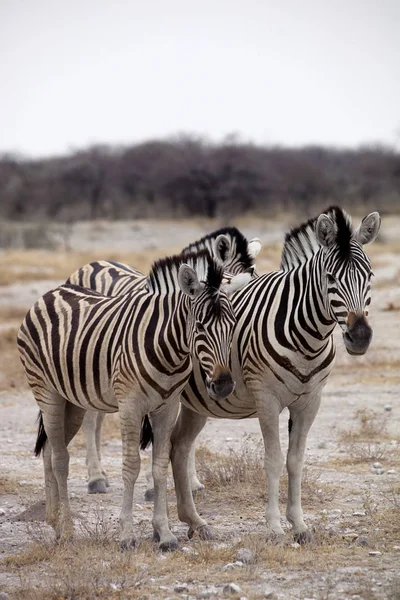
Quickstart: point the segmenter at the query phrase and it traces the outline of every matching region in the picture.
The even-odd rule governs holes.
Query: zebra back
[[[224,276],[227,282],[231,281],[232,275],[251,272],[252,276],[256,276],[254,268],[255,259],[261,248],[261,241],[255,238],[249,242],[239,230],[232,227],[217,230],[184,248],[181,256],[189,256],[207,250],[211,256],[221,263],[225,271]],[[99,292],[104,295],[111,296],[128,293],[146,285],[146,278],[139,270],[124,264],[113,261],[100,260],[86,264],[73,273],[65,283],[76,285]]]
[[[235,318],[229,301],[223,290],[223,272],[221,266],[205,250],[194,255],[177,256],[157,261],[153,266],[144,286],[126,294],[110,298],[75,285],[65,285],[48,292],[36,302],[26,316],[18,334],[18,345],[27,377],[39,406],[45,410],[50,396],[58,395],[83,408],[111,412],[118,410],[117,398],[131,394],[136,389],[150,400],[147,410],[152,410],[184,386],[191,372],[193,357],[200,361],[211,391],[217,395],[224,394],[228,387],[222,375],[229,372],[228,361]]]
[[[367,321],[370,299],[371,264],[361,245],[373,241],[379,231],[380,219],[376,212],[366,216],[357,230],[352,228],[350,217],[339,207],[331,207],[324,213],[286,234],[280,270],[263,275],[253,280],[232,298],[232,305],[238,321],[233,339],[231,367],[238,386],[230,398],[218,403],[210,401],[202,391],[201,372],[195,367],[189,384],[182,393],[183,402],[193,410],[206,415],[227,418],[240,418],[256,415],[256,407],[249,391],[265,390],[279,398],[283,406],[289,405],[296,397],[318,392],[324,384],[334,364],[335,348],[332,333],[337,323],[341,327],[345,347],[350,354],[364,354],[372,338],[372,331]]]

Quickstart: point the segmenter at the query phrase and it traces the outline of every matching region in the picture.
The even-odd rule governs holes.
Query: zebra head
[[[194,242],[188,246],[182,251],[182,255],[199,251],[206,248],[216,260],[221,263],[225,271],[233,275],[249,271],[254,274],[255,264],[255,260],[261,249],[261,241],[257,238],[248,241],[244,235],[235,227],[224,227],[213,232]]]
[[[358,355],[364,354],[367,350],[371,341],[373,332],[367,320],[370,297],[370,284],[372,273],[370,261],[363,249],[363,245],[370,243],[375,239],[379,231],[381,222],[379,213],[375,212],[371,213],[364,218],[357,230],[353,231],[349,216],[339,208],[335,207],[320,215],[317,220],[315,231],[317,239],[324,249],[324,263],[322,287],[326,291],[327,309],[332,319],[338,323],[342,330],[344,343],[349,354]]]
[[[259,238],[254,238],[248,242],[241,232],[235,228],[228,228],[220,231],[226,231],[226,234],[220,234],[213,242],[213,255],[222,263],[224,270],[233,275],[245,272],[253,272],[255,268],[255,259],[261,250],[262,244]]]
[[[233,392],[235,385],[229,366],[229,360],[234,327],[237,322],[229,299],[231,292],[237,290],[247,284],[251,277],[250,272],[246,277],[243,273],[233,278],[229,284],[223,281],[223,271],[220,265],[208,255],[208,267],[204,278],[199,276],[198,269],[186,264],[181,265],[178,276],[180,289],[189,297],[190,307],[187,325],[187,335],[191,356],[199,361],[208,394],[214,400],[223,400]]]

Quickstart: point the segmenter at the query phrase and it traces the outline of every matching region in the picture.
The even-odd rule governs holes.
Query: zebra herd
[[[46,497],[46,519],[54,528],[59,539],[71,537],[73,526],[69,505],[67,483],[69,457],[67,446],[84,421],[88,438],[89,491],[104,491],[107,481],[100,462],[100,435],[102,418],[96,415],[119,411],[123,451],[123,502],[120,516],[122,548],[136,545],[132,515],[133,488],[140,469],[140,436],[143,446],[153,438],[154,517],[153,528],[161,549],[176,549],[178,541],[169,528],[167,502],[167,467],[171,459],[175,485],[179,518],[203,538],[212,537],[212,531],[197,512],[191,491],[199,486],[194,465],[194,442],[209,417],[236,419],[258,417],[264,441],[268,494],[266,528],[268,539],[283,536],[279,506],[279,482],[284,463],[279,437],[279,415],[285,407],[289,409],[289,442],[287,461],[289,485],[286,514],[296,540],[304,543],[310,536],[301,507],[301,478],[307,434],[320,406],[321,392],[334,365],[335,347],[332,333],[337,323],[341,327],[344,345],[350,354],[365,354],[373,334],[367,320],[370,301],[371,264],[362,247],[375,239],[381,226],[378,212],[370,213],[355,230],[348,215],[341,208],[333,207],[285,235],[280,270],[258,276],[253,266],[262,243],[256,239],[249,242],[234,227],[220,230],[187,247],[180,255],[156,261],[147,277],[129,266],[103,261],[85,265],[70,277],[67,284],[45,294],[32,306],[19,330],[18,344],[26,375],[41,413],[35,453],[43,451]]]

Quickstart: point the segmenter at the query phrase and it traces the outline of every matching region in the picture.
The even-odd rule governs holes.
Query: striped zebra
[[[223,270],[206,250],[198,253],[166,258],[154,264],[143,288],[121,296],[109,297],[72,285],[61,286],[47,293],[35,303],[26,316],[18,333],[18,346],[28,381],[40,410],[40,420],[35,452],[38,456],[43,449],[46,497],[46,521],[54,527],[57,538],[69,538],[73,532],[67,486],[69,459],[67,447],[79,429],[86,410],[119,411],[123,452],[122,474],[124,485],[122,509],[120,515],[122,549],[135,545],[132,514],[133,491],[140,467],[139,439],[142,420],[147,413],[151,415],[154,432],[154,464],[155,498],[153,524],[161,549],[175,548],[178,542],[169,529],[166,502],[166,479],[170,447],[169,436],[176,419],[179,406],[179,394],[190,377],[194,357],[201,364],[208,392],[214,399],[222,399],[231,393],[235,385],[228,364],[233,329],[235,318],[225,289],[230,287],[223,283]]]
[[[375,239],[380,227],[380,215],[375,212],[366,216],[355,231],[349,217],[341,208],[331,207],[324,213],[288,233],[285,239],[280,269],[253,280],[232,298],[232,305],[237,319],[231,354],[231,370],[237,383],[234,393],[225,400],[210,400],[205,393],[201,371],[195,364],[191,378],[181,395],[182,408],[171,438],[171,455],[180,521],[188,523],[190,531],[206,526],[206,522],[197,514],[191,493],[187,463],[193,443],[209,417],[236,419],[258,417],[265,445],[265,467],[268,484],[268,501],[266,509],[267,538],[281,537],[284,533],[280,522],[279,499],[279,482],[284,463],[279,436],[279,416],[284,407],[289,409],[289,443],[287,457],[289,485],[286,515],[296,540],[303,543],[311,537],[304,520],[301,502],[301,478],[307,435],[319,408],[322,390],[334,365],[335,351],[333,331],[337,323],[340,327],[345,347],[350,355],[361,355],[367,351],[372,337],[372,330],[367,320],[370,301],[371,264],[362,247]]]
[[[225,227],[213,232],[190,244],[182,250],[181,255],[196,253],[202,250],[208,250],[213,257],[223,266],[225,274],[235,275],[250,272],[255,276],[254,267],[255,259],[261,248],[261,241],[257,238],[248,241],[242,233],[235,227]],[[73,273],[65,283],[76,285],[96,291],[104,295],[111,296],[121,295],[143,287],[146,283],[146,277],[139,271],[127,265],[111,261],[96,261],[85,265]],[[85,433],[87,450],[86,461],[88,468],[88,493],[105,493],[109,483],[107,475],[101,463],[101,434],[105,413],[91,411],[87,411],[83,421],[83,428]],[[194,445],[190,456],[191,481],[192,492],[204,488],[198,479],[195,468]],[[147,472],[148,488],[146,492],[146,500],[154,499],[154,492],[150,467]]]

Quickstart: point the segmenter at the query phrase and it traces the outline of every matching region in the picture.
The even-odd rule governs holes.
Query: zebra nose
[[[220,370],[219,369],[217,377],[215,377],[208,383],[207,388],[208,393],[212,399],[217,400],[222,400],[226,398],[233,392],[236,385],[229,370],[228,369]]]
[[[343,335],[344,343],[349,354],[358,355],[364,354],[367,350],[370,344],[373,335],[373,331],[368,322],[364,314],[349,313],[347,323],[348,327]]]

